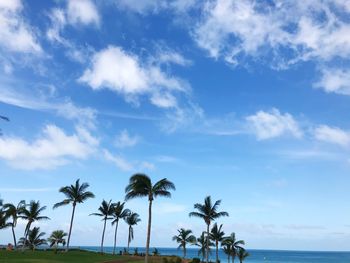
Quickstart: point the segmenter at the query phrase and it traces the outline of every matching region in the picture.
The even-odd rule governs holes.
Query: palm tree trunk
[[[228,263],[230,263],[230,254],[228,254]]]
[[[184,248],[184,253],[183,257],[185,260],[186,256],[186,245],[184,245],[183,250]]]
[[[16,236],[15,235],[14,226],[12,223],[12,228],[11,226],[12,230],[13,237],[14,243],[14,247],[17,248]]]
[[[26,243],[29,231],[31,224],[28,224],[25,229],[24,238],[24,242],[22,246],[22,250],[23,252],[26,244]]]
[[[116,246],[117,232],[119,220],[116,221],[115,233],[114,238],[114,242],[113,255],[115,255]]]
[[[209,263],[209,232],[210,224],[207,224],[207,233],[206,248],[206,263]]]
[[[70,224],[69,232],[67,241],[66,252],[69,250],[69,247],[71,234],[73,222],[75,211],[76,204],[74,203],[73,202],[73,207],[71,219]]]
[[[107,219],[104,219],[104,226],[102,235],[101,246],[101,254],[103,254],[103,249],[104,237],[105,233],[106,223]]]
[[[131,226],[129,226],[129,230],[128,239],[128,248],[127,251],[129,255],[129,248],[130,242],[131,236],[130,238],[131,230]]]
[[[218,254],[218,242],[216,239],[216,263],[219,263]]]
[[[150,242],[151,229],[152,209],[152,200],[149,200],[149,207],[148,224],[147,235],[146,248],[145,263],[148,263],[149,248]]]

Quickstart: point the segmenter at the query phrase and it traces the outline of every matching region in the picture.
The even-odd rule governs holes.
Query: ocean
[[[350,252],[332,252],[292,251],[270,250],[248,250],[250,256],[243,262],[250,263],[350,263]],[[182,251],[175,248],[161,248],[157,247],[157,248],[161,255],[173,255],[182,256]],[[198,257],[198,248],[187,248],[187,258]],[[100,247],[96,246],[85,246],[79,248],[91,251],[100,251]],[[227,263],[227,256],[220,250],[219,255],[221,263]],[[113,247],[105,247],[105,253],[112,253]],[[213,248],[211,256],[211,260],[214,261],[215,259],[215,251]],[[144,248],[138,248],[138,252],[144,252]],[[133,253],[135,247],[130,248],[130,253]],[[124,248],[117,247],[118,252],[123,250]],[[151,253],[154,249],[153,247],[150,249]],[[240,262],[236,258],[235,263]]]

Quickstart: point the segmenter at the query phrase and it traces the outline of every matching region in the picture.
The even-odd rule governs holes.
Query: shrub
[[[200,263],[201,262],[200,258],[193,258],[192,261],[192,263]]]
[[[164,257],[163,259],[162,257],[162,263],[169,263],[168,258]]]
[[[182,259],[180,257],[176,257],[175,259],[175,263],[182,263]]]

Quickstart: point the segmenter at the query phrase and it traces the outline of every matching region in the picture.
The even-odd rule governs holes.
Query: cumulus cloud
[[[73,24],[81,24],[85,25],[92,24],[98,25],[100,22],[100,17],[97,8],[93,2],[94,1],[88,0],[68,0],[67,11],[68,22],[69,21]]]
[[[131,136],[127,130],[122,130],[117,136],[115,142],[116,147],[120,148],[136,146],[135,145],[139,142],[140,138],[140,137],[136,135],[135,136]]]
[[[326,91],[326,92],[331,93],[331,92],[345,95],[350,95],[350,69],[332,68],[326,68],[322,70],[320,79],[314,86],[317,88],[321,88]]]
[[[342,129],[335,127],[331,127],[326,125],[322,125],[317,127],[314,131],[314,135],[317,140],[324,141],[324,142],[336,144],[341,146],[346,147],[350,145],[350,132],[342,130]]]
[[[247,117],[246,119],[248,123],[250,129],[256,136],[258,140],[262,140],[269,139],[282,136],[286,134],[298,138],[302,137],[303,134],[297,122],[293,117],[293,116],[288,113],[283,114],[277,109],[273,109],[267,112],[265,111],[259,111],[255,114]]]
[[[163,71],[159,65],[150,64],[144,64],[136,55],[125,52],[121,47],[114,46],[110,46],[94,54],[91,65],[83,74],[79,79],[80,82],[88,84],[93,90],[108,89],[123,95],[127,101],[136,102],[139,95],[149,95],[151,103],[160,108],[171,108],[177,105],[173,92],[187,92],[188,88],[188,84],[184,81],[176,77],[171,76]]]
[[[19,0],[8,1],[4,0],[0,0],[0,45],[4,48],[9,51],[22,53],[39,54],[43,52],[43,51],[37,39],[35,31],[27,22],[24,18],[22,11],[23,11],[23,6],[21,1]]]
[[[93,137],[88,131],[81,127],[77,127],[76,132],[70,135],[66,134],[62,129],[54,125],[46,125],[43,130],[41,135],[36,139],[31,142],[17,137],[7,137],[5,136],[0,138],[0,158],[6,161],[11,166],[18,169],[30,170],[39,169],[52,169],[67,164],[73,159],[86,159],[94,152],[96,147],[99,143],[98,139]]]

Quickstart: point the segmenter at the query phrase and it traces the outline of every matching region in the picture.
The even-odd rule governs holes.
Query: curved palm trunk
[[[207,233],[206,248],[206,262],[209,263],[209,232],[210,224],[207,224]]]
[[[15,235],[14,226],[12,223],[12,227],[10,228],[12,228],[12,232],[14,243],[14,247],[17,248],[16,236]]]
[[[148,224],[147,235],[146,248],[145,263],[148,263],[149,249],[150,241],[151,229],[152,209],[152,200],[149,200],[149,207]]]
[[[216,239],[216,263],[219,263],[218,254],[218,242]]]
[[[102,236],[101,245],[101,252],[103,255],[103,250],[104,238],[106,225],[107,219],[104,219],[104,224]]]
[[[22,251],[24,251],[25,246],[27,242],[27,239],[29,231],[31,224],[30,222],[26,227],[25,229],[24,236],[24,242],[22,246]]]
[[[115,255],[116,246],[117,232],[119,220],[117,220],[116,223],[115,231],[114,238],[114,244],[113,251],[113,255]]]
[[[66,252],[69,250],[70,239],[71,235],[72,228],[74,216],[75,214],[75,209],[76,205],[77,204],[73,203],[73,207],[71,219],[70,224],[69,232],[67,241]]]

